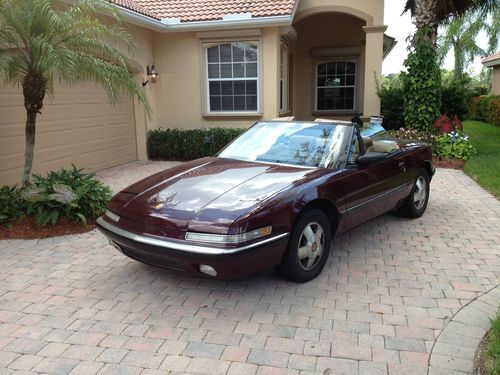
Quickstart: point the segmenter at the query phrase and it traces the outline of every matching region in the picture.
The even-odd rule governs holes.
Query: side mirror
[[[356,163],[362,165],[369,165],[386,159],[387,158],[387,154],[386,153],[374,152],[368,152],[356,158]]]

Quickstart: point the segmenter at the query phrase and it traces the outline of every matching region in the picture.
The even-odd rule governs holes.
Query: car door
[[[345,200],[345,218],[344,231],[348,230],[361,224],[394,208],[401,197],[401,193],[405,187],[404,183],[406,170],[403,154],[397,151],[389,154],[387,158],[366,165],[362,165],[356,162],[357,156],[365,152],[362,140],[359,134],[357,127],[354,132],[351,154],[346,165],[345,172],[345,182],[347,185]]]

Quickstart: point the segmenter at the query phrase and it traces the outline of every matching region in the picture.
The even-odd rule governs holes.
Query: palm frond
[[[450,17],[458,17],[467,13],[467,12],[474,11],[478,12],[484,16],[494,11],[500,7],[500,0],[437,0],[435,12],[435,21],[439,23],[445,23],[450,20]],[[410,12],[413,17],[419,0],[407,0],[404,8],[403,13]]]
[[[141,85],[134,78],[130,71],[130,59],[135,47],[131,37],[126,31],[118,8],[104,0],[82,0],[71,6],[60,0],[1,0],[0,5],[0,78],[11,83],[21,83],[27,74],[33,73],[46,78],[48,93],[53,93],[54,81],[58,80],[70,84],[80,81],[94,82],[104,88],[111,103],[117,103],[121,96],[131,94],[136,96],[144,105],[149,115],[151,109]],[[101,21],[103,14],[110,18],[105,22]]]

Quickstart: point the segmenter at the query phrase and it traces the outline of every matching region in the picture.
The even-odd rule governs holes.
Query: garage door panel
[[[9,137],[4,139],[0,139],[0,158],[7,157],[13,154],[19,154],[24,153],[25,149],[25,142],[24,137]]]
[[[122,124],[111,124],[107,127],[106,131],[106,135],[110,137],[118,137],[123,136],[123,128]]]
[[[21,154],[15,154],[7,156],[1,160],[5,160],[5,171],[9,171],[12,169],[20,168],[23,167],[24,163],[24,152]],[[19,178],[21,175],[21,170],[19,173]],[[3,170],[2,173],[4,172]]]
[[[126,137],[122,136],[123,137],[108,138],[104,140],[80,143],[77,147],[76,152],[79,154],[88,154],[97,152],[103,150],[109,150],[114,149],[118,147],[124,147],[128,148],[130,154],[130,149],[134,147],[135,145],[131,143]]]
[[[72,156],[74,156],[74,149],[72,145],[67,145],[65,146],[52,147],[48,147],[41,149],[37,149],[38,162],[42,163],[55,160],[71,159]]]
[[[24,124],[26,119],[26,110],[22,107],[12,107],[10,111],[8,107],[0,108],[0,120],[2,125],[15,125],[17,126],[20,122]]]
[[[52,148],[67,144],[71,145],[72,139],[75,135],[71,129],[66,129],[68,130],[63,130],[47,132],[38,132],[36,139],[35,147],[39,150],[48,150]]]
[[[47,98],[41,115],[37,116],[37,124],[33,172],[43,174],[50,170],[70,167],[72,162],[80,168],[87,168],[94,171],[137,159],[134,118],[132,100],[126,97],[125,104],[114,106],[107,103],[107,98],[103,90],[92,85],[80,85],[69,87],[55,87],[55,98]],[[19,182],[24,161],[25,141],[24,129],[26,116],[21,92],[15,88],[1,88],[0,93],[0,184],[13,184]]]

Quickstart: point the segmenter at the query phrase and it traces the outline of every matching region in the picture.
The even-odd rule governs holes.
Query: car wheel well
[[[431,162],[429,161],[424,161],[421,167],[424,168],[427,172],[429,177],[429,181],[432,177],[432,171]]]
[[[300,214],[311,208],[315,208],[320,210],[324,212],[327,217],[329,218],[332,236],[332,238],[335,234],[339,220],[340,215],[334,203],[326,199],[321,199],[321,198],[310,202],[305,206],[304,206],[299,214],[295,220],[297,220],[300,216]]]

